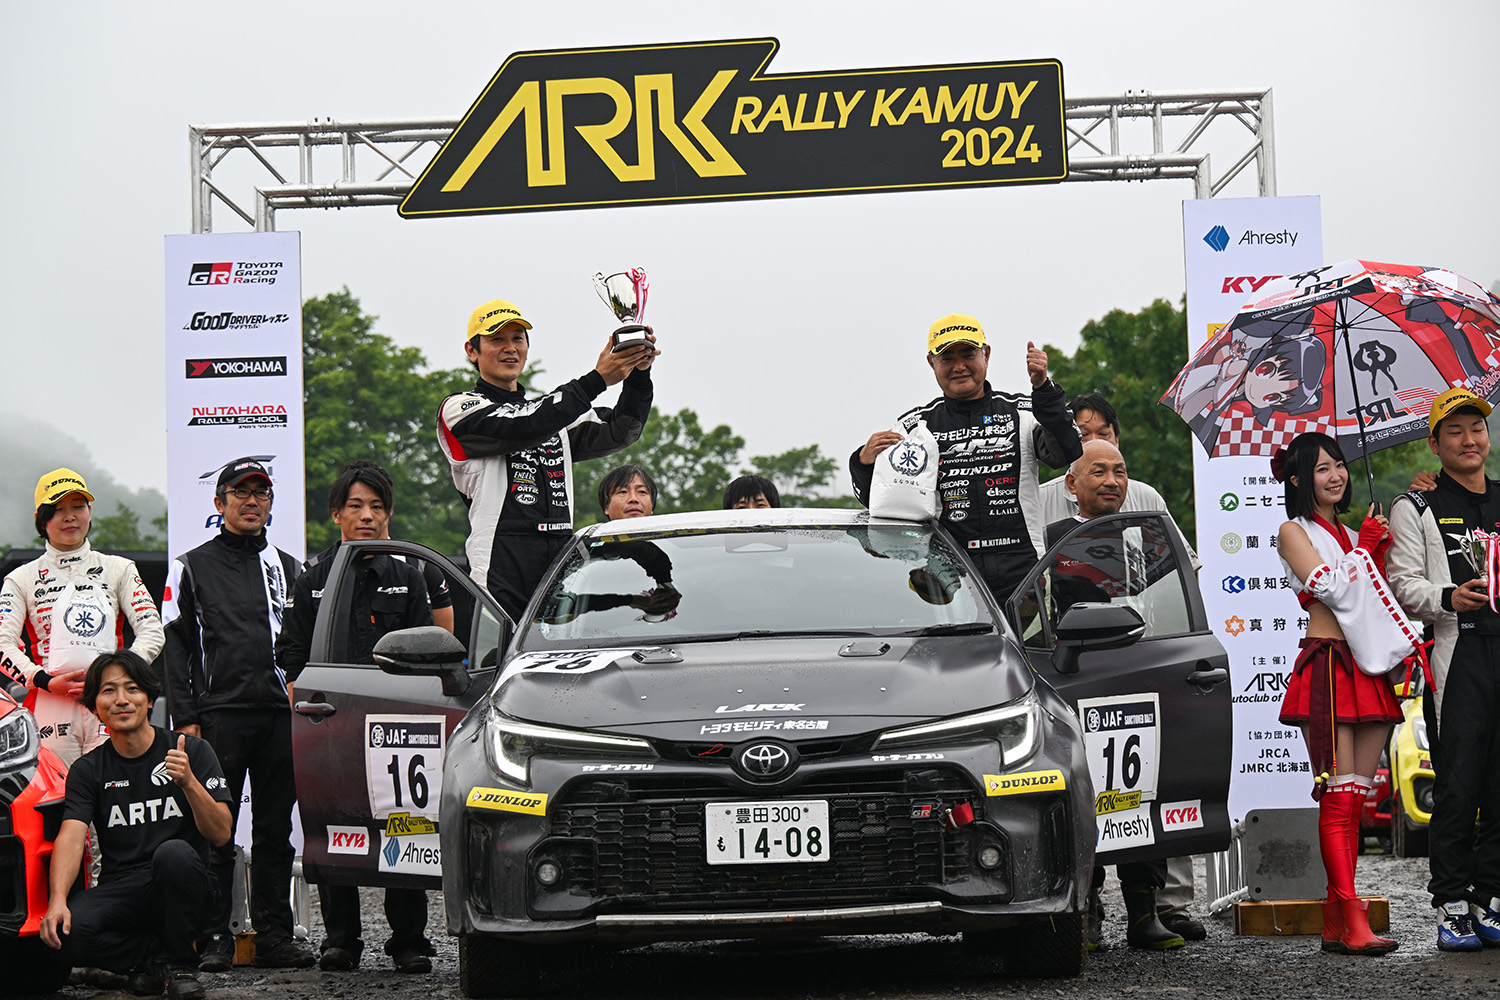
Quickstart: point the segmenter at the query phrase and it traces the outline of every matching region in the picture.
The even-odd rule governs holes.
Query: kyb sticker
[[[1165,832],[1204,827],[1202,813],[1201,800],[1186,800],[1188,801],[1164,802],[1160,806],[1161,829]]]
[[[328,850],[329,854],[341,854],[365,856],[369,854],[370,838],[369,832],[365,827],[335,826],[331,825],[327,827]]]

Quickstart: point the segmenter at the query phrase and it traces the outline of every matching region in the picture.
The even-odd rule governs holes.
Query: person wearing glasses
[[[256,931],[254,964],[263,967],[308,967],[316,960],[311,950],[293,939],[289,889],[293,859],[291,812],[295,801],[289,705],[285,674],[277,667],[274,652],[292,582],[301,571],[298,560],[268,543],[265,532],[274,498],[269,472],[258,460],[243,458],[228,463],[218,476],[214,504],[224,521],[218,535],[175,559],[170,568],[163,617],[166,623],[165,676],[171,722],[177,731],[206,739],[218,757],[231,792],[230,806],[236,823],[247,773],[253,789],[251,892],[251,916]],[[232,839],[214,851],[212,865],[220,895],[199,950],[202,971],[224,972],[232,966],[236,945],[229,926],[234,859]]]
[[[928,335],[927,361],[943,395],[902,415],[897,424],[911,416],[920,416],[939,443],[939,489],[943,505],[939,519],[972,559],[997,601],[1003,604],[1045,548],[1038,480],[1038,460],[1061,469],[1082,455],[1081,438],[1067,407],[1065,391],[1047,376],[1048,355],[1031,342],[1027,342],[1026,371],[1032,387],[1029,395],[994,390],[986,378],[991,349],[978,318],[952,313],[933,322]],[[849,466],[856,497],[868,506],[874,466],[880,454],[903,438],[895,429],[873,433],[865,444],[850,455]]]

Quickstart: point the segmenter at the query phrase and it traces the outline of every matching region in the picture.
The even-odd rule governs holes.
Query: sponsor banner
[[[329,854],[342,854],[368,856],[371,840],[369,831],[363,827],[328,825],[327,830],[327,849]]]
[[[225,464],[251,455],[269,468],[276,496],[267,530],[270,542],[300,558],[305,554],[304,468],[299,234],[293,232],[167,236],[165,242],[165,321],[168,472],[168,550],[172,558],[216,534],[223,521],[214,504],[217,477]]]
[[[466,807],[521,813],[540,816],[546,815],[547,793],[532,793],[477,786],[472,788],[466,799]]]
[[[1160,823],[1163,833],[1204,827],[1200,799],[1162,803],[1159,808]]]
[[[381,843],[378,855],[378,871],[385,872],[442,877],[441,852],[438,834],[423,834],[392,837],[384,831],[380,831]]]
[[[1198,551],[1203,564],[1199,578],[1210,625],[1228,652],[1234,701],[1234,745],[1229,802],[1231,820],[1242,818],[1249,810],[1306,801],[1312,779],[1300,731],[1278,722],[1281,697],[1306,626],[1306,615],[1282,580],[1283,571],[1274,544],[1284,516],[1283,486],[1271,477],[1268,457],[1222,457],[1209,461],[1201,447],[1193,441]],[[1189,355],[1233,317],[1241,305],[1272,279],[1323,265],[1320,199],[1311,197],[1192,200],[1183,202]]]
[[[1005,775],[984,774],[986,793],[990,797],[1060,791],[1066,788],[1065,776],[1060,769],[1043,770]]]

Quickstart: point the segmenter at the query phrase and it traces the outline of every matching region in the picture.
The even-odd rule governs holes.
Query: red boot
[[[1326,952],[1342,954],[1349,950],[1345,941],[1345,922],[1342,903],[1354,897],[1353,876],[1354,864],[1350,851],[1353,845],[1349,832],[1349,821],[1360,800],[1351,783],[1342,783],[1329,788],[1319,801],[1319,842],[1321,857],[1327,877],[1328,894],[1323,906],[1324,923],[1321,948]]]
[[[1398,942],[1393,939],[1375,936],[1368,923],[1367,904],[1362,899],[1354,898],[1340,901],[1344,925],[1344,932],[1340,940],[1349,954],[1376,956],[1387,954],[1398,948]]]
[[[1323,924],[1321,950],[1328,953],[1347,954],[1348,950],[1342,940],[1344,932],[1344,921],[1340,900],[1329,898],[1322,903]]]

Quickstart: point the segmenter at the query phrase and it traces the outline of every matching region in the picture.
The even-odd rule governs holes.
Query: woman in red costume
[[[1304,433],[1272,459],[1273,475],[1285,484],[1286,511],[1292,518],[1279,528],[1278,549],[1289,579],[1308,615],[1308,628],[1280,709],[1280,722],[1302,728],[1316,780],[1313,795],[1319,804],[1319,842],[1327,879],[1322,950],[1342,954],[1382,955],[1397,949],[1397,941],[1372,934],[1365,905],[1354,889],[1354,874],[1359,847],[1360,815],[1391,725],[1403,718],[1388,680],[1361,671],[1334,610],[1318,597],[1327,595],[1331,580],[1344,589],[1337,604],[1368,599],[1384,582],[1360,572],[1384,574],[1384,553],[1391,543],[1385,520],[1372,505],[1356,540],[1337,519],[1350,505],[1350,478],[1336,440],[1321,433]],[[1361,559],[1360,548],[1374,561]]]

